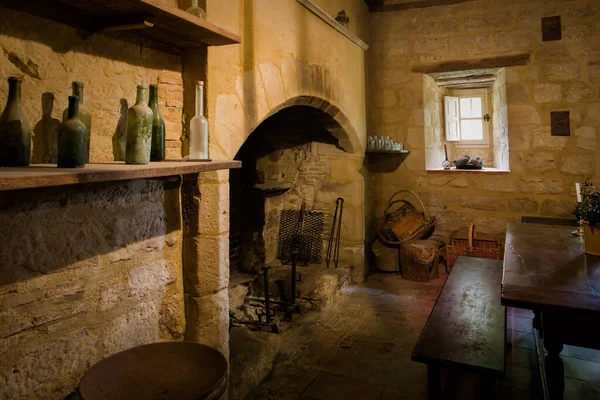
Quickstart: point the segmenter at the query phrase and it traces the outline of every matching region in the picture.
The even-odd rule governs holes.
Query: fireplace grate
[[[323,212],[306,211],[301,230],[299,228],[299,224],[300,210],[280,210],[280,218],[277,257],[285,264],[291,264],[291,256],[292,244],[296,236],[299,232],[299,249],[298,264],[305,266],[309,264],[317,264],[322,262],[324,214]]]

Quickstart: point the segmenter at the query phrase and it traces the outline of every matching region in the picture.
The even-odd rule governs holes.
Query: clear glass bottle
[[[87,142],[87,137],[86,126],[79,118],[79,110],[80,100],[75,96],[69,96],[69,105],[66,119],[61,125],[59,129],[58,140],[58,160],[57,164],[58,168],[75,168],[82,167],[86,164]]]
[[[12,167],[27,166],[30,164],[31,154],[31,133],[29,121],[23,110],[21,103],[21,90],[22,78],[10,77],[8,80],[9,90],[7,102],[5,107],[0,117],[0,166]]]
[[[191,14],[203,19],[206,19],[206,14],[204,10],[198,6],[198,0],[192,0],[192,6],[187,9],[186,11]]]
[[[209,160],[208,120],[204,117],[203,112],[204,82],[202,81],[198,81],[196,87],[196,115],[190,120],[190,159],[195,160]]]
[[[146,98],[147,88],[141,85],[137,87],[136,104],[128,110],[127,115],[126,134],[127,132],[125,162],[128,164],[148,164],[150,160],[151,144],[152,134],[153,112],[146,104]]]
[[[84,86],[82,82],[72,82],[72,96],[79,98],[79,120],[85,125],[86,129],[86,163],[89,163],[90,151],[91,125],[92,119],[91,114],[88,109],[84,105],[84,97],[83,90]],[[62,123],[66,122],[68,118],[69,108],[66,108],[63,112],[62,119]]]
[[[165,157],[165,125],[164,120],[159,108],[158,99],[158,85],[150,85],[150,94],[148,107],[152,110],[153,114],[152,132],[151,151],[150,161],[164,161]]]
[[[384,143],[385,149],[386,150],[391,150],[391,141],[389,136],[386,136]]]

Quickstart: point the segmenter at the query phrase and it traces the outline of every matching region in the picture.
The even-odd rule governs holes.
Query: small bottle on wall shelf
[[[146,104],[146,98],[147,88],[141,84],[137,88],[136,104],[127,111],[126,135],[127,133],[125,161],[128,164],[139,164],[143,165],[149,163],[150,159],[152,132],[152,125],[154,117],[152,110]]]
[[[148,107],[152,110],[153,114],[152,132],[151,151],[150,161],[164,161],[165,157],[165,125],[164,120],[159,108],[158,99],[158,85],[150,85],[150,94]]]
[[[66,120],[63,121],[59,129],[58,140],[58,168],[76,168],[83,167],[86,162],[86,149],[87,137],[86,126],[79,118],[79,99],[75,96],[69,96],[69,105]]]
[[[203,113],[204,81],[198,81],[196,85],[196,115],[190,120],[190,160],[203,160],[201,161],[209,160],[208,122]]]
[[[191,0],[192,5],[186,11],[191,14],[200,18],[205,19],[206,19],[206,14],[204,10],[198,6],[198,0]]]
[[[7,102],[5,107],[0,117],[0,166],[12,167],[29,166],[31,157],[31,132],[28,118],[25,114],[21,105],[21,90],[22,78],[10,77],[8,80],[9,90]]]
[[[89,163],[90,153],[91,127],[92,119],[91,114],[87,108],[83,104],[84,100],[83,93],[84,86],[82,82],[72,82],[72,96],[78,97],[79,105],[79,120],[85,125],[86,129],[86,150],[85,159],[86,163]],[[67,121],[68,117],[69,107],[63,111],[62,120],[63,123]]]

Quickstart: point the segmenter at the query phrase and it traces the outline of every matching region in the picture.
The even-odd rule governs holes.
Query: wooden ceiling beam
[[[475,84],[472,83],[468,84],[460,84],[445,86],[444,89],[454,90],[467,89],[476,89],[491,88],[493,87],[493,83],[477,83]]]
[[[517,53],[519,54],[506,55],[476,59],[466,60],[457,60],[445,61],[437,63],[432,63],[416,65],[412,67],[411,72],[416,73],[422,73],[426,74],[459,71],[465,71],[479,69],[499,68],[504,67],[524,65],[529,64],[531,57],[530,53]]]
[[[365,0],[369,7],[369,11],[372,12],[400,11],[415,8],[423,8],[437,6],[457,4],[467,2],[477,1],[475,0],[415,0],[411,2],[405,3],[395,4],[391,4],[385,5],[383,0]]]

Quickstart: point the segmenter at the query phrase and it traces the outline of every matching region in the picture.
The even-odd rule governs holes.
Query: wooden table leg
[[[564,391],[564,367],[560,355],[563,349],[563,343],[561,333],[562,326],[565,322],[549,313],[543,313],[542,317],[543,323],[543,338],[544,346],[548,353],[545,358],[546,381],[548,386],[548,390],[549,398],[553,400],[562,400]]]
[[[439,365],[428,364],[428,400],[437,400],[441,399],[441,369]]]

